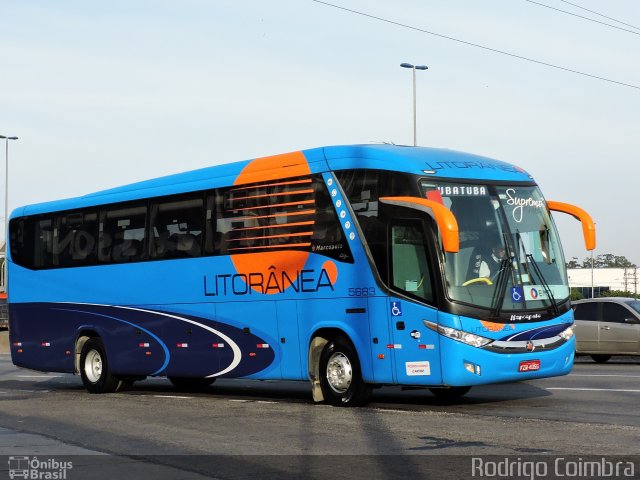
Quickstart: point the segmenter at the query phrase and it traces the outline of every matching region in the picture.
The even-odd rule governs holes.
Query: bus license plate
[[[523,372],[538,371],[540,368],[540,360],[527,360],[529,361],[524,361],[520,362],[518,369],[519,372]]]

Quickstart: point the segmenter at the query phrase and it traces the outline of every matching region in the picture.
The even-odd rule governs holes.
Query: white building
[[[591,289],[593,285],[595,297],[606,290],[613,290],[628,291],[634,294],[640,293],[640,268],[596,268],[592,270],[588,268],[580,268],[578,269],[568,269],[568,278],[570,287],[579,289],[585,298],[591,297]]]

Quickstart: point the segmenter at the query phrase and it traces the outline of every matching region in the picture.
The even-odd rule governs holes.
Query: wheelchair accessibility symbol
[[[391,302],[391,312],[392,316],[396,317],[398,316],[402,316],[402,311],[400,302]]]
[[[515,303],[520,303],[523,301],[524,293],[522,287],[516,286],[515,286],[511,288],[511,293],[512,301]]]

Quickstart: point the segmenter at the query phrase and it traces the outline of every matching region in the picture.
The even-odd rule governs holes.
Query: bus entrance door
[[[435,301],[434,274],[434,255],[430,254],[434,245],[433,224],[424,213],[407,208],[391,208],[388,214],[388,269],[389,287],[403,296],[390,296],[388,309],[392,332],[396,374],[398,383],[412,385],[432,385],[441,383],[441,373],[437,333],[427,327],[424,321],[437,323],[437,310],[429,305]]]

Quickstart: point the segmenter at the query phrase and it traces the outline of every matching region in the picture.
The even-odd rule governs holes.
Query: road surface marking
[[[184,396],[170,395],[153,395],[153,397],[159,398],[163,398],[182,399],[190,399],[195,397]]]
[[[592,391],[615,392],[635,392],[640,393],[640,389],[616,389],[594,388],[576,388],[554,387],[550,387],[546,390],[557,390],[580,391]]]
[[[570,376],[581,377],[616,377],[635,378],[640,378],[640,375],[632,375],[612,374],[570,374]]]

